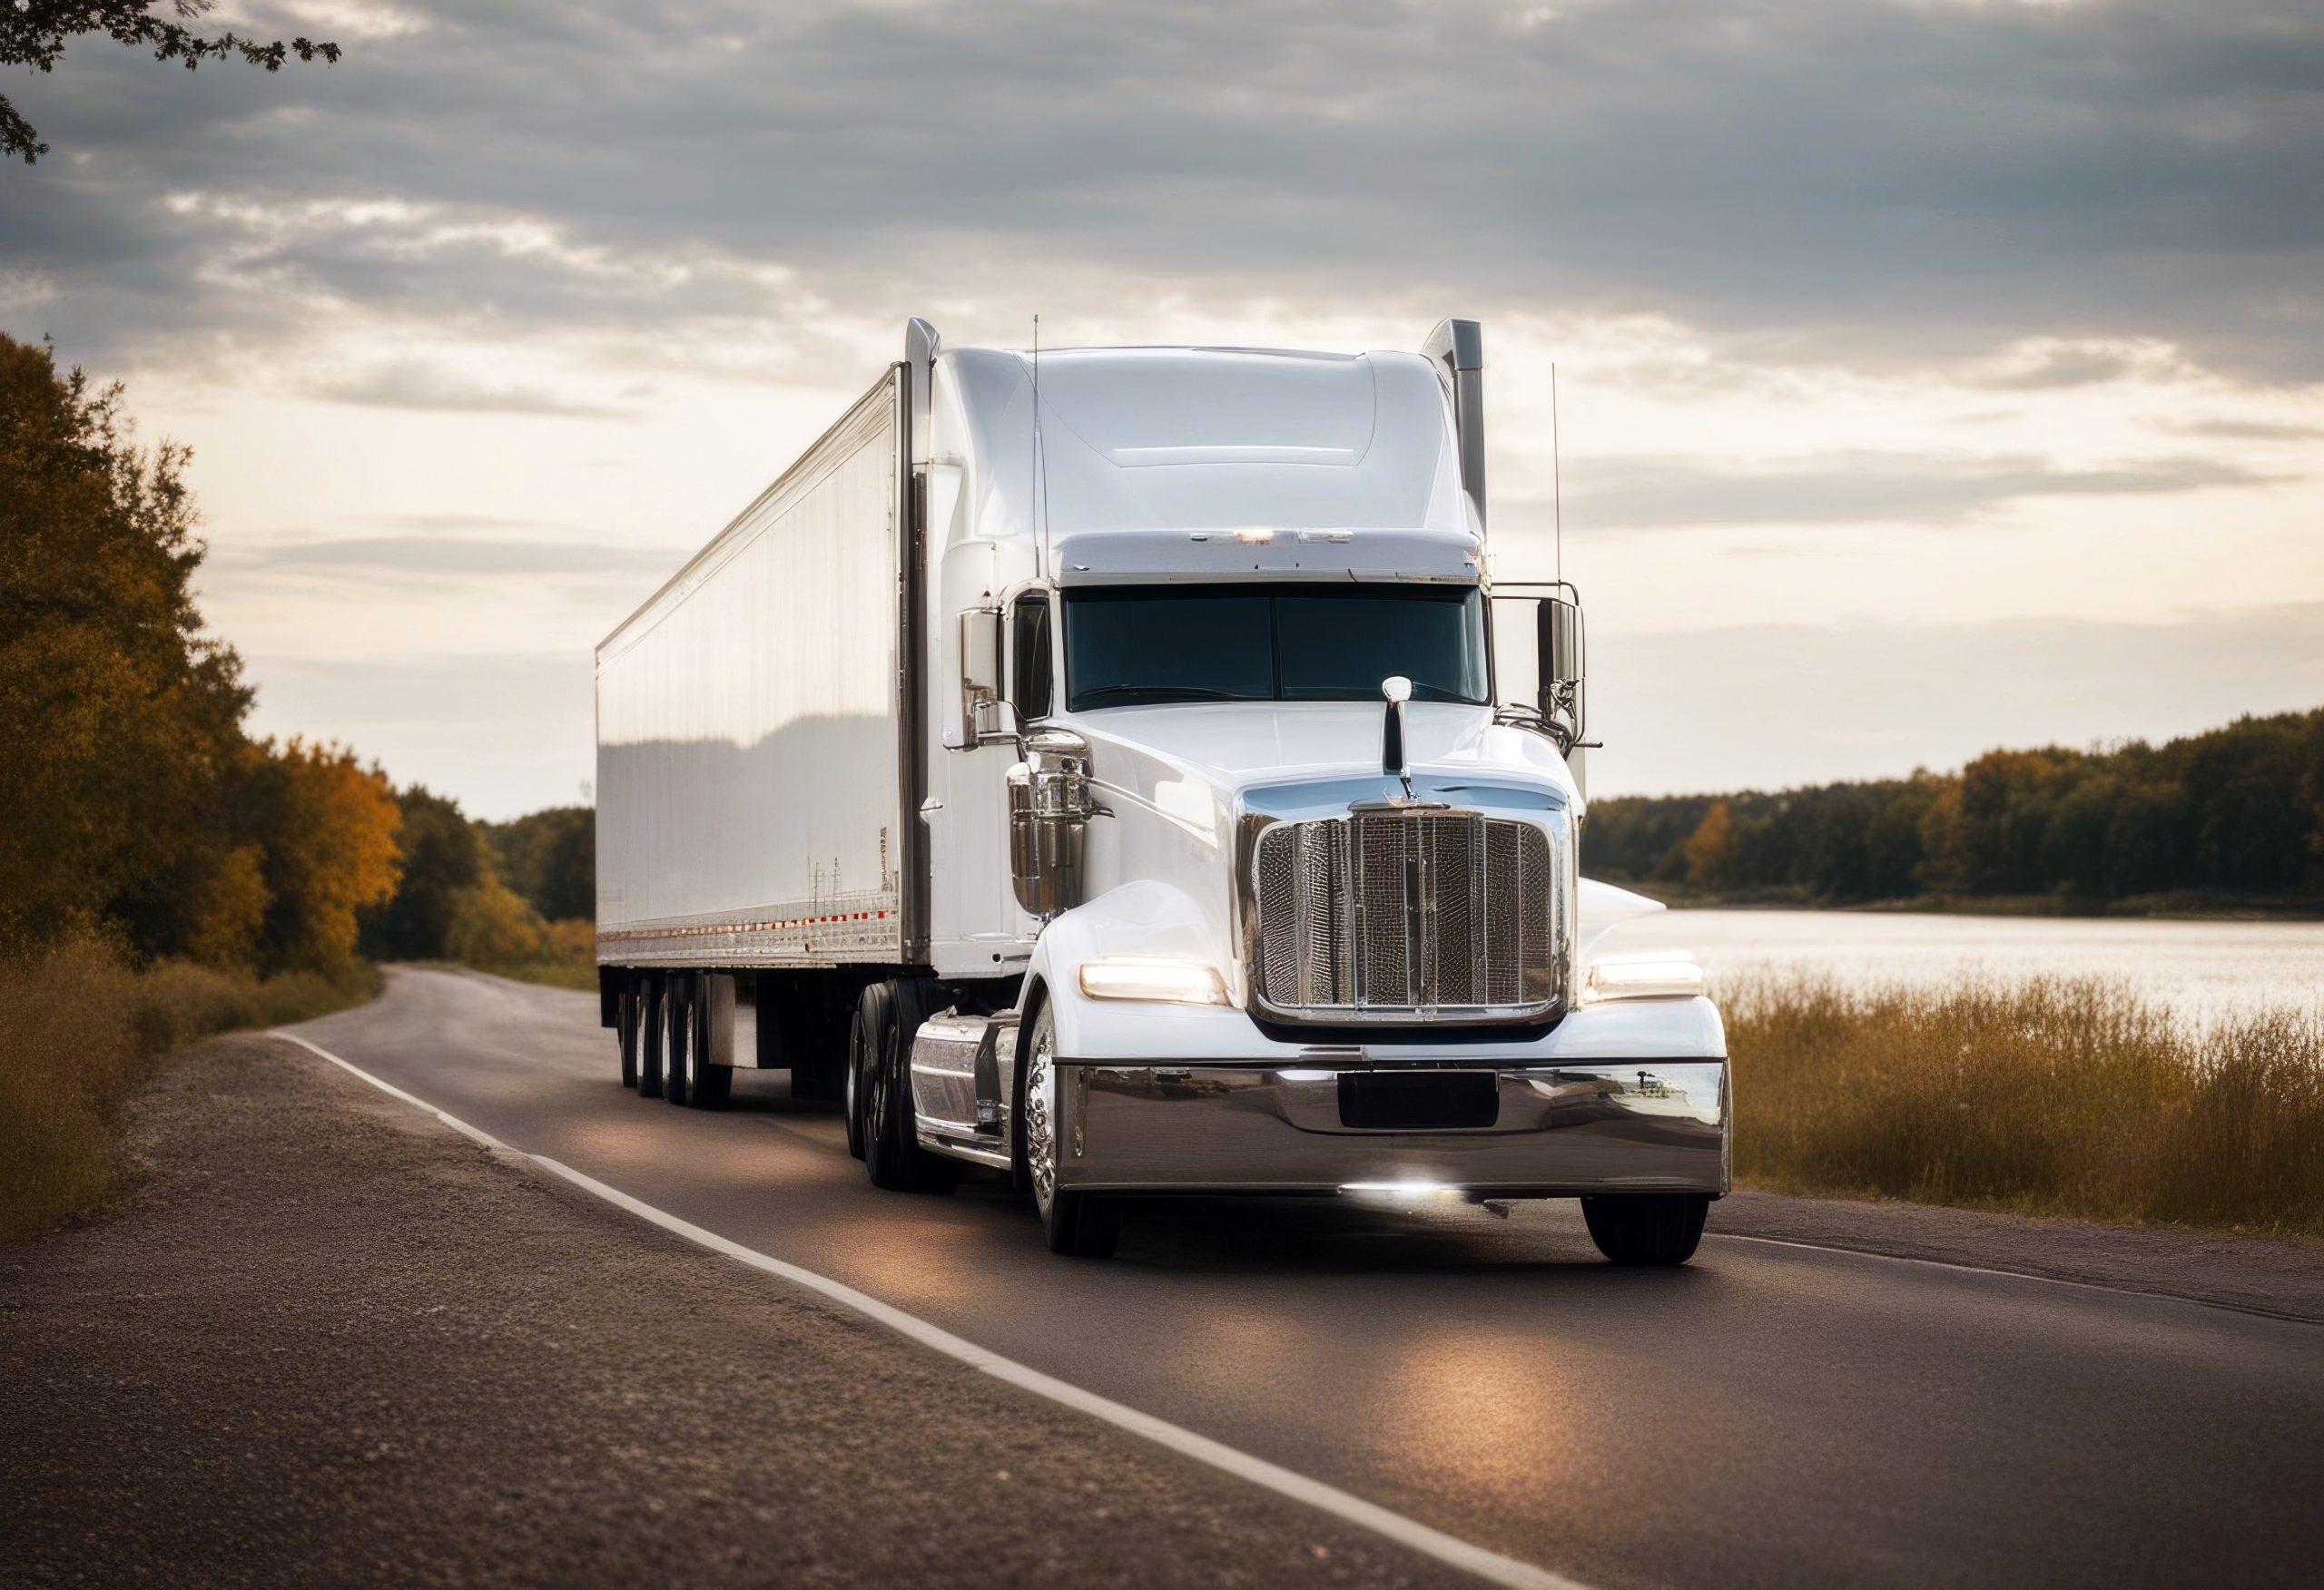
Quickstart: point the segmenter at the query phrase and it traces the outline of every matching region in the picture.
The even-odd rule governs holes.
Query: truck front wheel
[[[1594,1242],[1610,1261],[1625,1266],[1674,1266],[1685,1263],[1696,1251],[1705,1222],[1709,1199],[1705,1195],[1644,1193],[1588,1197],[1581,1199],[1584,1219]]]
[[[861,1128],[868,1175],[875,1186],[895,1191],[947,1192],[958,1183],[956,1163],[921,1148],[918,1142],[910,1068],[911,1045],[921,1026],[932,1012],[935,998],[931,985],[921,979],[898,979],[866,988],[856,1019],[865,1044],[857,1057]]]
[[[1028,1045],[1020,1113],[1026,1163],[1047,1244],[1052,1252],[1090,1258],[1111,1258],[1117,1251],[1121,1227],[1120,1202],[1065,1188],[1058,1180],[1059,1148],[1057,1135],[1060,1122],[1061,1073],[1053,1062],[1056,1048],[1055,1022],[1050,1007],[1044,1002],[1037,1015]]]

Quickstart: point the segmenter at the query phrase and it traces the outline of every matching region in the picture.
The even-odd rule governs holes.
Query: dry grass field
[[[78,939],[0,965],[0,1241],[28,1234],[104,1204],[119,1189],[124,1171],[119,1145],[120,1114],[152,1056],[218,1032],[302,1020],[371,997],[379,986],[377,970],[360,963],[338,977],[293,971],[262,980],[172,960],[139,973],[98,940]]]
[[[2279,1009],[2194,1034],[2124,983],[2039,980],[1949,986],[1854,988],[1813,979],[1758,981],[1725,992],[1736,1086],[1738,1180],[1774,1191],[1880,1196],[2088,1219],[2190,1224],[2262,1232],[2324,1235],[2324,1008]]]

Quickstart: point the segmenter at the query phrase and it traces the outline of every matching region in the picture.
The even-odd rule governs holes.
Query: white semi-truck
[[[1584,735],[1581,610],[1571,586],[1495,581],[1487,561],[1481,337],[1474,321],[1443,321],[1418,353],[1316,354],[1188,347],[1020,351],[950,348],[915,318],[901,359],[816,443],[598,648],[596,668],[601,1019],[616,1032],[624,1085],[684,1106],[724,1104],[736,1067],[788,1070],[793,1095],[834,1099],[875,1185],[938,1192],[973,1174],[1029,1190],[1053,1250],[1108,1255],[1136,1201],[1190,1193],[1498,1199],[1578,1196],[1598,1246],[1618,1263],[1681,1263],[1729,1181],[1729,1101],[1723,1026],[1689,964],[1595,955],[1607,926],[1642,902],[1580,878]]]

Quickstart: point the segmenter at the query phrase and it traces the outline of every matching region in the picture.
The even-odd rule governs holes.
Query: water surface
[[[1942,982],[1976,975],[2014,979],[2044,974],[2122,979],[2193,1020],[2205,1023],[2272,1005],[2324,1006],[2324,922],[2241,922],[1973,917],[1958,915],[1734,909],[1669,911],[1622,926],[1606,942],[1608,951],[1681,947],[1696,953],[1714,986],[1758,971],[1808,971],[1876,982]]]

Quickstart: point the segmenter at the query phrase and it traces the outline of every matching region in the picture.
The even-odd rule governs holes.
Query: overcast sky
[[[340,41],[338,66],[181,71],[97,41],[1,86],[55,149],[38,166],[0,168],[0,328],[130,387],[148,435],[190,442],[212,547],[205,610],[251,663],[263,731],[337,736],[490,817],[576,799],[590,773],[591,646],[868,385],[919,312],[955,344],[1047,342],[1233,341],[1332,348],[1411,348],[1448,312],[1484,320],[1497,573],[1539,576],[1552,562],[1549,367],[1556,362],[1564,446],[1564,564],[1591,608],[1596,793],[1770,786],[1954,765],[1986,746],[2168,736],[2251,712],[2324,705],[2324,6],[2243,1],[1785,0],[1095,5],[239,0],[237,24]]]

